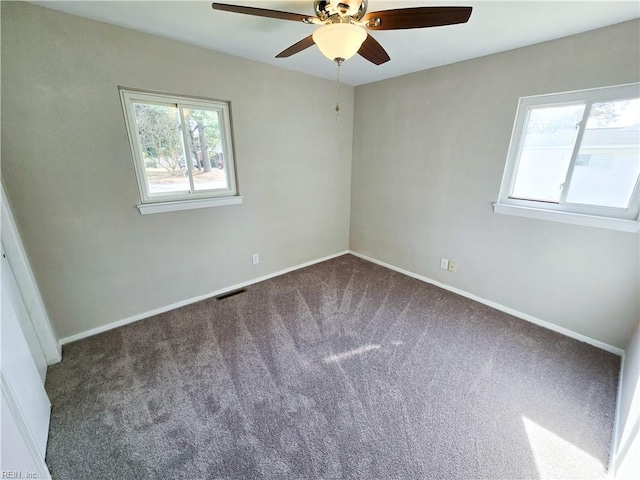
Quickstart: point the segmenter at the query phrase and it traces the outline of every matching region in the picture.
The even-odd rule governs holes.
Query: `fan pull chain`
[[[340,69],[342,62],[343,61],[337,61],[340,59],[336,59],[337,67],[337,84],[336,105],[335,109],[336,113],[336,122],[340,122],[340,108],[339,104],[340,88]]]

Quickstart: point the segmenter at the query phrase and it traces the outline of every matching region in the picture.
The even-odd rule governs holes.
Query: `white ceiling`
[[[637,0],[621,1],[488,1],[484,0],[458,1],[408,1],[369,0],[369,12],[399,8],[439,5],[456,5],[473,6],[469,23],[442,27],[394,31],[377,31],[371,33],[389,53],[391,61],[377,67],[357,55],[346,62],[341,69],[341,81],[351,85],[359,85],[574,34],[640,17],[640,4]],[[35,1],[39,5],[77,15],[182,41],[187,43],[328,79],[334,79],[336,74],[335,64],[323,56],[315,46],[286,59],[276,59],[275,55],[292,44],[311,34],[316,27],[295,22],[212,10],[209,1]],[[232,0],[220,2],[313,15],[313,0],[250,1]]]

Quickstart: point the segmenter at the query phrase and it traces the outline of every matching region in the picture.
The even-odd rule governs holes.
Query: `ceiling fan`
[[[212,9],[271,18],[302,22],[308,24],[321,25],[313,34],[292,45],[278,54],[275,58],[287,58],[317,44],[323,54],[340,66],[344,61],[357,53],[374,64],[379,65],[391,60],[385,49],[365,30],[390,30],[420,28],[466,23],[471,15],[472,7],[459,6],[449,7],[432,6],[396,9],[367,13],[368,0],[314,0],[315,17],[301,14],[244,6],[213,3]]]

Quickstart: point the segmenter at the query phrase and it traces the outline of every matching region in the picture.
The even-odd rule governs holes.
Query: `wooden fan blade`
[[[431,27],[449,25],[463,23],[467,22],[471,14],[472,7],[417,7],[415,8],[408,8],[373,12],[366,15],[363,20],[366,22],[369,21],[368,29],[375,30],[389,30],[419,28]],[[378,23],[376,19],[380,19]]]
[[[276,58],[284,58],[289,57],[306,49],[315,44],[315,43],[311,35],[292,45],[283,51],[276,55]]]
[[[303,22],[306,19],[311,17],[300,14],[252,7],[216,3],[212,3],[212,9],[217,10],[263,17]]]
[[[366,38],[358,52],[359,55],[376,65],[380,65],[390,60],[389,56],[382,46],[372,36],[368,34],[367,38]]]

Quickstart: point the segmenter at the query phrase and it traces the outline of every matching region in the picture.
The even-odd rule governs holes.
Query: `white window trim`
[[[136,205],[141,214],[151,214],[203,208],[240,204],[244,201],[242,196],[231,196],[229,197],[217,197],[198,199],[183,200],[171,202],[158,202]]]
[[[615,230],[632,233],[638,233],[640,230],[640,222],[633,220],[629,220],[567,212],[547,210],[522,206],[494,203],[493,210],[496,213],[511,215],[556,222]]]
[[[126,127],[140,195],[141,203],[137,206],[141,214],[149,214],[237,204],[241,204],[243,199],[238,193],[236,182],[234,153],[231,128],[231,119],[229,102],[224,101],[146,91],[119,87],[120,94]],[[220,126],[222,140],[222,148],[229,184],[228,188],[211,191],[193,192],[185,194],[150,195],[138,138],[132,103],[137,101],[144,102],[156,102],[166,104],[175,104],[179,109],[187,107],[210,109],[213,107],[221,111],[223,119]],[[185,165],[191,172],[191,163],[185,159]],[[183,127],[183,138],[187,138]]]
[[[524,134],[524,128],[530,107],[588,102],[589,103],[639,97],[640,82],[624,85],[520,98],[514,124],[498,200],[494,205],[493,212],[551,221],[631,232],[640,232],[640,224],[638,220],[639,200],[639,187],[637,182],[628,209],[592,206],[587,205],[573,206],[569,204],[557,204],[508,197],[514,186],[516,169]]]

